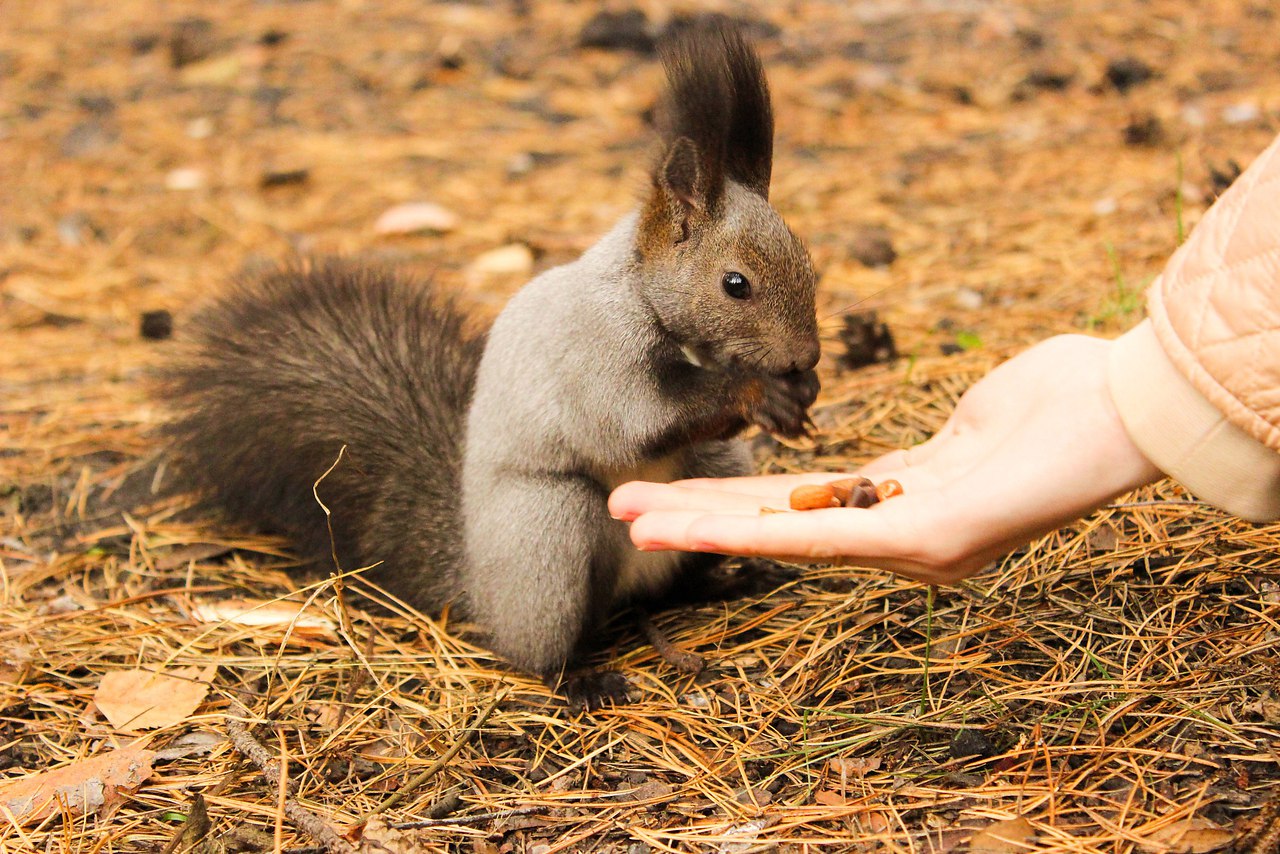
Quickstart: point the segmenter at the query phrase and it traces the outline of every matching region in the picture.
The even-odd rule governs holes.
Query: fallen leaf
[[[214,86],[230,84],[240,73],[244,65],[240,56],[232,54],[208,59],[190,65],[182,69],[179,73],[182,84],[191,86]]]
[[[213,602],[202,602],[194,604],[191,614],[199,622],[224,622],[238,625],[258,627],[273,626],[288,626],[296,633],[316,635],[326,634],[333,635],[336,630],[333,622],[324,616],[305,612],[301,603],[284,600],[227,599]]]
[[[627,800],[634,801],[644,801],[665,799],[669,797],[674,790],[673,785],[657,780],[651,780],[644,783],[627,793]]]
[[[208,692],[215,665],[210,665],[202,671],[195,667],[172,669],[165,673],[143,669],[110,672],[102,678],[94,697],[94,703],[115,729],[128,731],[171,726],[187,719],[195,712]]]
[[[431,829],[411,830],[397,830],[390,827],[384,818],[377,816],[372,816],[364,827],[358,850],[363,854],[394,852],[398,854],[423,854],[438,850],[437,843],[438,834],[432,834]]]
[[[846,806],[848,802],[847,796],[829,789],[822,789],[815,792],[813,798],[816,804],[827,806]]]
[[[412,234],[422,232],[442,233],[451,231],[457,227],[457,216],[451,211],[437,204],[429,202],[410,202],[395,206],[383,212],[375,222],[374,229],[378,234],[395,235]]]
[[[94,814],[121,792],[135,789],[152,774],[152,763],[156,753],[137,745],[128,747],[85,759],[51,770],[30,775],[0,784],[0,814],[10,815],[21,824],[38,822],[60,811],[62,802],[74,815]]]
[[[837,757],[828,761],[828,769],[831,774],[838,775],[843,779],[864,777],[867,773],[875,771],[881,767],[882,761],[880,757],[855,757],[851,758]]]
[[[481,276],[527,274],[532,271],[534,262],[532,250],[526,244],[511,244],[488,251],[475,258],[467,270],[473,274]]]
[[[969,854],[1013,854],[1026,851],[1031,848],[1036,836],[1036,832],[1028,820],[1022,817],[994,822],[971,837],[969,844]]]
[[[1184,820],[1163,826],[1147,836],[1138,846],[1141,850],[1155,852],[1176,852],[1176,854],[1203,854],[1225,848],[1234,841],[1234,833],[1205,819],[1193,816]]]

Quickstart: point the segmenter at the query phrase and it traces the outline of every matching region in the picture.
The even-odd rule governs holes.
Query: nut
[[[852,490],[850,497],[843,505],[852,508],[864,509],[872,506],[880,501],[879,496],[874,485],[860,485]]]
[[[834,491],[836,497],[843,506],[849,506],[850,497],[854,490],[860,487],[869,487],[874,489],[874,485],[869,479],[862,477],[854,477],[833,481],[828,484]]]
[[[790,493],[789,500],[791,509],[799,511],[821,509],[840,506],[840,502],[831,486],[827,484],[815,484],[799,486]]]
[[[876,486],[876,492],[880,500],[885,500],[903,494],[904,490],[900,483],[896,480],[891,480],[884,481]]]

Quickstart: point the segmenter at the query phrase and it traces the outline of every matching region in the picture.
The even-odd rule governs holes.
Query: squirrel
[[[337,560],[342,568],[372,567],[365,576],[415,607],[436,612],[449,603],[483,628],[490,648],[516,666],[555,681],[596,626],[621,604],[678,588],[707,568],[709,556],[639,552],[606,507],[610,490],[625,481],[737,476],[753,470],[747,445],[735,436],[752,424],[787,438],[804,434],[818,389],[815,273],[808,251],[768,201],[773,149],[773,109],[760,58],[739,32],[721,23],[687,30],[662,50],[667,86],[657,114],[662,146],[641,204],[576,260],[537,275],[515,294],[487,330],[479,330],[453,299],[387,270],[353,261],[315,260],[243,280],[192,319],[191,351],[164,372],[174,414],[166,428],[180,488],[203,493],[230,518],[290,535],[301,556]]]

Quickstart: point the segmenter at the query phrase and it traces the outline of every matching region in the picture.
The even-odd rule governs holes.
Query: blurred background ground
[[[0,801],[0,851],[162,851],[202,794],[211,829],[186,840],[213,850],[302,849],[319,843],[281,810],[282,794],[225,741],[240,697],[261,743],[287,759],[294,800],[343,832],[392,792],[405,791],[387,820],[443,822],[377,838],[391,851],[896,850],[1275,850],[1276,809],[1263,806],[1280,777],[1280,528],[1242,525],[1165,484],[1142,492],[932,598],[920,586],[857,569],[811,570],[766,596],[664,614],[659,624],[711,663],[697,678],[673,672],[623,619],[596,660],[623,670],[638,703],[578,717],[439,623],[414,614],[370,620],[323,585],[293,597],[316,623],[302,628],[287,613],[246,625],[240,605],[289,595],[280,545],[187,519],[172,502],[135,509],[146,487],[127,477],[158,451],[145,377],[172,345],[140,335],[142,313],[168,311],[179,334],[189,310],[239,271],[301,253],[360,253],[392,261],[460,292],[490,314],[533,272],[575,257],[637,200],[650,154],[646,117],[660,84],[652,40],[696,13],[739,17],[758,40],[774,89],[778,131],[772,200],[809,244],[820,269],[826,352],[817,444],[758,445],[763,469],[842,468],[929,436],[966,386],[1003,357],[1054,332],[1117,334],[1141,318],[1140,291],[1214,198],[1280,129],[1280,14],[1270,2],[903,0],[759,3],[391,2],[10,2],[0,8],[0,785],[51,768],[76,769],[134,743],[141,726],[105,715],[104,678],[137,667],[163,668],[208,689],[184,717],[144,729],[151,773],[106,789],[104,802],[13,821]],[[839,365],[844,312],[874,308],[896,336],[898,358],[852,372]],[[453,743],[500,689],[502,701],[441,772],[405,787]],[[431,226],[390,234],[384,212],[425,201]]]

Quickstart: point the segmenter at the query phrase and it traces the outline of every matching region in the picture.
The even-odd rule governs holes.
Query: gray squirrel
[[[192,349],[165,372],[174,414],[166,429],[180,486],[202,492],[231,519],[289,534],[302,555],[350,569],[372,566],[366,577],[418,608],[435,612],[450,603],[484,628],[490,648],[520,668],[556,679],[598,625],[623,603],[680,587],[708,567],[708,556],[639,552],[630,544],[626,525],[609,517],[606,498],[623,481],[738,476],[753,468],[745,443],[733,438],[751,424],[790,438],[804,433],[818,389],[814,270],[806,249],[768,202],[774,138],[770,95],[758,55],[736,30],[722,25],[689,28],[663,50],[668,85],[657,116],[662,143],[643,202],[578,259],[537,275],[516,294],[485,333],[449,298],[383,269],[351,261],[324,260],[278,269],[241,282],[193,319]]]

